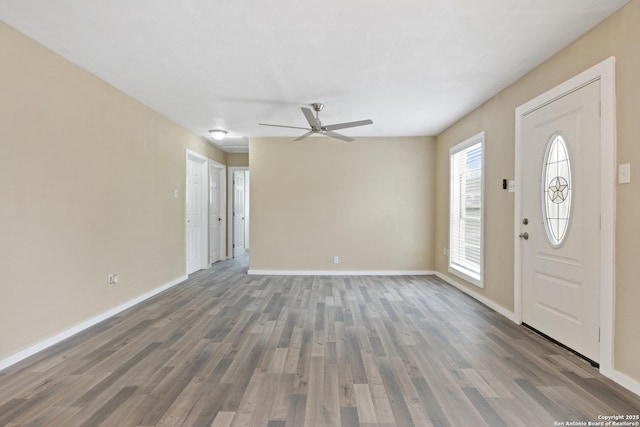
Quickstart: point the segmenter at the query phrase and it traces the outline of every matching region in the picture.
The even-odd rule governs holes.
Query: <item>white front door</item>
[[[207,164],[205,160],[189,155],[187,158],[187,179],[186,202],[186,230],[187,274],[191,274],[207,265],[203,261],[206,256],[206,178],[206,170]]]
[[[234,171],[234,210],[233,214],[234,218],[234,239],[233,256],[236,257],[242,255],[245,251],[245,190],[244,183],[245,171]]]
[[[221,218],[220,193],[221,189],[220,184],[220,169],[210,166],[210,173],[209,212],[209,263],[212,264],[221,260],[220,249]]]
[[[520,221],[522,253],[522,321],[597,363],[599,358],[600,244],[600,191],[600,81],[595,81],[523,116],[523,137],[521,161],[522,217]]]

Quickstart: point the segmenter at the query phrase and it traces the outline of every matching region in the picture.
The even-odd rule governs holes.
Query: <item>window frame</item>
[[[449,227],[448,262],[448,271],[453,274],[481,288],[484,288],[484,229],[485,207],[485,132],[483,131],[450,148],[449,153]],[[456,155],[476,145],[480,145],[481,154],[480,169],[480,213],[479,228],[480,232],[479,241],[480,242],[478,271],[466,267],[453,259],[454,231],[453,227],[454,219],[453,214],[461,215],[461,209],[454,213],[454,183],[459,181],[454,175],[454,163]]]

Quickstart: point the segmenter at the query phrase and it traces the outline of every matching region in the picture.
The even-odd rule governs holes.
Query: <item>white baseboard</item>
[[[0,371],[12,365],[62,341],[123,311],[152,297],[186,280],[186,275],[175,279],[153,290],[133,299],[128,301],[97,316],[87,320],[73,327],[10,356],[0,360]]]
[[[640,396],[640,382],[616,370],[605,370],[601,369],[600,372],[605,376],[609,378],[618,384],[626,388],[632,392]]]
[[[444,281],[472,297],[515,323],[519,323],[514,313],[488,299],[439,272],[436,272],[435,275]],[[622,386],[640,396],[640,382],[639,382],[616,370],[612,370],[600,369],[600,373]]]
[[[439,272],[436,272],[435,275],[452,286],[458,289],[467,294],[498,313],[502,315],[515,323],[519,323],[514,312],[508,310],[489,299],[450,278],[447,276]]]
[[[247,274],[252,275],[265,275],[288,276],[292,275],[301,276],[395,276],[418,275],[431,275],[435,274],[433,271],[421,270],[412,271],[414,270],[388,271],[384,270],[382,271],[364,270],[360,271],[352,270],[341,271],[337,270],[284,270],[262,270],[250,269]]]
[[[160,293],[186,280],[186,275],[175,279],[153,290],[99,315],[19,352],[0,360],[0,371],[66,339],[70,337]],[[432,271],[318,271],[267,270],[249,270],[248,274],[259,275],[330,275],[364,276],[368,275],[383,276],[408,275],[434,275],[477,300],[517,324],[515,314],[446,276],[441,273]],[[640,396],[640,382],[639,382],[616,370],[607,371],[601,370],[602,374],[636,394]]]

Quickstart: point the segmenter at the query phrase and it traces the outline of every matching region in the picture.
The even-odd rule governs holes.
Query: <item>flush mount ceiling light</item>
[[[214,140],[219,140],[217,141],[223,140],[226,135],[228,132],[224,130],[220,129],[212,129],[208,131]]]

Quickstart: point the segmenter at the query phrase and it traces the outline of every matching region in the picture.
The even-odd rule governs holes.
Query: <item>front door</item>
[[[599,358],[600,224],[600,81],[595,81],[531,112],[523,117],[522,172],[522,214],[521,223],[523,306],[523,322],[596,362]]]

